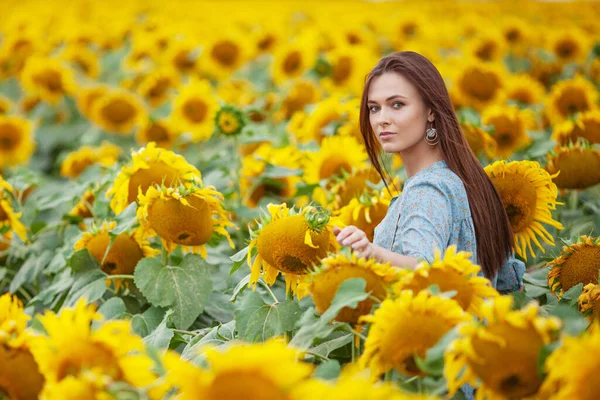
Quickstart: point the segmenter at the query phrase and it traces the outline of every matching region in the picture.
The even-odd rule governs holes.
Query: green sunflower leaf
[[[163,266],[159,260],[154,258],[144,258],[137,264],[134,274],[135,283],[150,303],[156,306],[172,308],[174,312],[172,318],[176,328],[181,329],[186,329],[191,325],[204,309],[212,290],[212,284],[208,267],[204,260],[199,255],[187,254],[179,265],[173,265]]]

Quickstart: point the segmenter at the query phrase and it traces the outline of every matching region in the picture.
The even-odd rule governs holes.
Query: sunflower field
[[[242,1],[3,0],[0,9],[0,399],[245,399],[252,400],[357,399],[500,399],[600,399],[600,387],[592,382],[600,366],[600,61],[600,7],[595,2],[552,2]],[[515,234],[514,252],[527,266],[521,292],[499,293],[465,254],[452,247],[412,271],[358,257],[336,242],[333,226],[356,225],[370,237],[407,178],[399,155],[384,159],[397,188],[389,191],[369,163],[358,125],[360,100],[365,76],[382,56],[401,50],[417,51],[431,60],[442,73],[467,140],[500,193]]]

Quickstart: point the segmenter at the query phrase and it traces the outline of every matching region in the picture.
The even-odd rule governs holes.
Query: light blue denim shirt
[[[457,246],[457,250],[470,252],[472,262],[477,263],[477,248],[475,232],[467,195],[463,182],[443,161],[437,162],[413,175],[405,182],[402,193],[392,199],[387,214],[375,230],[374,243],[380,246],[398,253],[424,260],[430,263],[434,260],[434,248],[440,249],[443,255],[446,248],[453,244]],[[515,291],[520,288],[525,267],[524,263],[512,256],[508,259],[499,272],[492,280],[493,286],[503,293]]]

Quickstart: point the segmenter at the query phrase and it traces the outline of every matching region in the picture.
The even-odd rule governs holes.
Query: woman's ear
[[[432,110],[430,108],[428,112],[428,116],[427,118],[428,122],[433,122],[435,118],[435,116]]]

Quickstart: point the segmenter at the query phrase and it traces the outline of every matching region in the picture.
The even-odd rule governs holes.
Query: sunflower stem
[[[112,275],[108,275],[105,279],[134,279],[134,275],[126,274],[116,274]]]
[[[386,372],[385,371],[384,377],[384,381],[387,382],[391,382],[392,380],[393,373],[393,369],[391,369]],[[420,394],[420,391],[419,392]]]
[[[184,334],[193,336],[197,336],[198,334],[199,333],[185,330],[177,329],[173,329],[173,331],[182,334]]]
[[[258,282],[263,286],[273,299],[274,301],[274,303],[279,303],[279,301],[270,288],[268,284],[261,279]]]
[[[366,336],[357,331],[353,329],[351,329],[351,332],[356,336],[363,340],[366,340],[367,338]]]
[[[328,361],[329,359],[329,358],[316,353],[311,352],[307,351],[304,351],[304,354],[314,356],[316,358],[320,359],[322,361]]]
[[[162,263],[165,267],[166,266],[168,265],[169,257],[169,253],[167,249],[163,246],[162,251]]]

